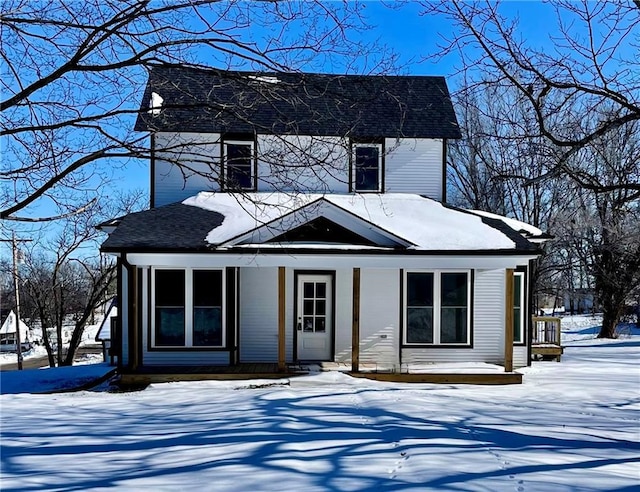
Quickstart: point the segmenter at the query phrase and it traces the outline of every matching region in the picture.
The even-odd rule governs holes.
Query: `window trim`
[[[255,139],[247,139],[233,138],[225,139],[223,138],[221,142],[221,159],[222,163],[221,176],[221,188],[226,191],[256,191],[257,187],[257,167],[256,144]],[[227,145],[239,145],[250,146],[251,150],[250,166],[251,172],[251,187],[240,187],[230,186],[227,181],[228,170],[227,157]]]
[[[473,316],[473,289],[474,277],[472,269],[413,269],[409,270],[404,270],[402,282],[402,322],[403,330],[401,343],[403,348],[472,348],[473,328],[472,324]],[[433,322],[434,329],[433,338],[433,343],[413,343],[407,341],[408,329],[407,317],[408,287],[408,275],[415,273],[433,273],[434,288],[433,311],[434,315]],[[441,330],[440,324],[442,306],[441,275],[449,273],[465,273],[467,277],[467,333],[466,342],[459,343],[449,342],[440,344]]]
[[[384,193],[384,167],[385,163],[384,154],[384,141],[352,141],[350,151],[349,182],[349,188],[350,192],[363,193]],[[356,148],[368,148],[370,147],[375,147],[378,151],[378,185],[376,190],[358,190],[355,183],[356,177]]]
[[[525,283],[525,271],[514,271],[513,276],[514,284],[512,288],[514,292],[514,304],[512,307],[513,313],[514,327],[513,344],[520,346],[525,345],[525,323],[526,319],[525,314],[527,310],[526,308]],[[515,311],[515,279],[520,278],[520,340],[516,340],[515,325],[516,316]]]
[[[226,314],[226,293],[225,268],[189,267],[167,267],[155,266],[151,268],[149,305],[150,309],[149,338],[149,348],[156,351],[169,350],[167,351],[184,350],[199,350],[204,351],[225,349],[227,345]],[[155,279],[157,270],[177,270],[185,272],[185,345],[156,345],[155,336],[156,338],[156,284]],[[222,341],[221,345],[193,345],[193,338],[194,301],[193,296],[193,270],[221,271],[221,305],[221,329]]]

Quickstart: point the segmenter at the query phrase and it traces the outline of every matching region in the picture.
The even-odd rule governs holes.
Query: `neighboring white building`
[[[97,342],[101,342],[104,362],[109,361],[112,366],[117,362],[117,357],[112,348],[112,343],[117,337],[117,327],[118,313],[117,298],[113,298],[109,303],[101,323],[96,333],[95,340]]]
[[[446,140],[461,137],[444,78],[298,74],[263,74],[154,67],[143,100],[143,108],[160,95],[163,106],[140,116],[135,130],[151,132],[151,209],[103,224],[110,235],[101,249],[118,257],[120,314],[118,351],[120,371],[134,373],[170,366],[224,366],[242,363],[277,363],[281,370],[291,363],[310,361],[349,362],[357,373],[362,362],[396,373],[411,365],[451,362],[503,363],[508,370],[530,363],[529,264],[541,253],[537,245],[547,237],[538,229],[504,217],[457,209],[446,204]]]
[[[16,344],[17,342],[16,336],[17,332],[17,326],[19,326],[20,334],[20,339],[23,350],[30,348],[31,344],[30,335],[30,328],[21,319],[17,324],[17,317],[12,309],[3,321],[0,330],[0,351],[5,352],[17,352]]]

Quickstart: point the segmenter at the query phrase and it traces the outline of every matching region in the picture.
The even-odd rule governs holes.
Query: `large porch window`
[[[404,291],[404,327],[404,343],[408,345],[470,345],[470,332],[471,276],[469,271],[415,271],[406,273]]]
[[[224,339],[223,312],[224,287],[222,270],[204,269],[154,269],[152,283],[152,347],[161,348],[194,347],[224,347]]]

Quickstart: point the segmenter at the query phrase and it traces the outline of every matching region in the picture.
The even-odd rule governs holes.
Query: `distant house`
[[[151,209],[102,224],[110,234],[101,250],[118,258],[119,286],[118,363],[122,371],[133,374],[170,367],[214,367],[253,363],[272,363],[282,370],[294,363],[309,361],[351,364],[354,371],[367,364],[398,372],[411,365],[450,362],[484,362],[505,365],[507,371],[530,363],[529,281],[530,265],[540,254],[539,245],[547,236],[540,230],[505,217],[454,208],[446,203],[446,156],[448,140],[461,137],[446,83],[443,77],[411,76],[358,76],[232,72],[160,67],[152,70],[142,104],[152,109],[139,116],[135,129],[151,133]]]
[[[103,357],[104,361],[109,361],[111,365],[115,364],[117,360],[116,354],[112,348],[113,341],[117,339],[117,327],[118,313],[117,298],[114,297],[108,304],[102,321],[95,336],[95,341],[102,343]]]
[[[2,325],[0,327],[0,352],[17,352],[17,327],[19,325],[21,346],[23,351],[27,350],[31,348],[30,329],[22,320],[18,320],[13,310],[11,310],[3,316],[1,318]]]

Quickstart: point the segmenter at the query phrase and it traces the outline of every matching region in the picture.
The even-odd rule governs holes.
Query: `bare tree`
[[[640,125],[636,122],[626,123],[591,141],[575,152],[567,161],[582,181],[591,183],[589,187],[582,187],[580,182],[565,175],[558,175],[542,180],[532,179],[541,174],[547,162],[564,151],[533,130],[536,124],[535,116],[527,110],[526,100],[511,85],[486,81],[473,91],[461,90],[456,97],[464,134],[463,139],[453,145],[448,155],[451,193],[463,205],[500,213],[528,222],[549,231],[556,237],[545,245],[546,254],[538,263],[535,293],[559,297],[569,294],[574,295],[585,288],[591,288],[604,314],[601,337],[614,337],[617,323],[640,280],[640,219],[638,212],[640,204],[632,188],[615,186],[625,180],[635,180],[640,174]],[[583,116],[582,126],[596,126],[590,119],[615,118],[602,108],[600,112]],[[571,118],[577,110],[573,109],[567,116],[566,124],[560,118],[556,124],[570,126],[576,122]]]
[[[91,0],[80,2],[6,0],[1,3],[2,68],[0,114],[3,156],[0,178],[4,184],[0,194],[0,219],[34,220],[32,210],[41,202],[53,204],[61,216],[78,210],[91,199],[90,191],[111,180],[113,170],[131,160],[148,158],[147,136],[130,132],[140,107],[140,93],[151,66],[186,64],[200,67],[237,68],[282,72],[304,68],[308,70],[332,63],[334,69],[347,69],[364,54],[366,61],[360,69],[381,71],[394,60],[383,50],[364,46],[352,33],[365,27],[360,4],[345,1],[328,5],[321,1],[259,2],[204,0],[179,0],[170,2]]]
[[[555,159],[550,159],[535,180],[564,174],[573,178],[581,187],[598,192],[606,192],[618,189],[631,190],[626,199],[633,200],[640,197],[640,177],[636,175],[622,177],[605,185],[595,180],[573,156],[587,145],[625,124],[640,120],[640,81],[637,54],[640,41],[640,18],[637,2],[601,2],[562,0],[546,5],[555,10],[557,33],[550,34],[547,46],[541,46],[538,40],[527,39],[519,33],[518,20],[504,15],[502,7],[498,2],[469,3],[465,2],[423,2],[425,13],[445,15],[455,24],[454,37],[446,42],[438,56],[456,52],[462,60],[462,71],[479,74],[474,84],[468,84],[466,90],[472,91],[487,80],[508,84],[517,90],[536,122],[534,135],[542,136],[563,152]],[[585,115],[596,115],[600,117],[584,119]]]
[[[116,268],[113,259],[102,256],[97,252],[99,243],[104,236],[95,226],[104,219],[141,207],[141,194],[126,194],[112,197],[112,204],[102,199],[81,213],[75,213],[62,221],[62,227],[54,234],[45,234],[28,249],[23,247],[23,263],[20,267],[21,295],[24,314],[33,321],[40,321],[43,339],[51,367],[72,365],[76,351],[82,341],[85,328],[94,318],[95,310],[109,298],[115,295]]]

